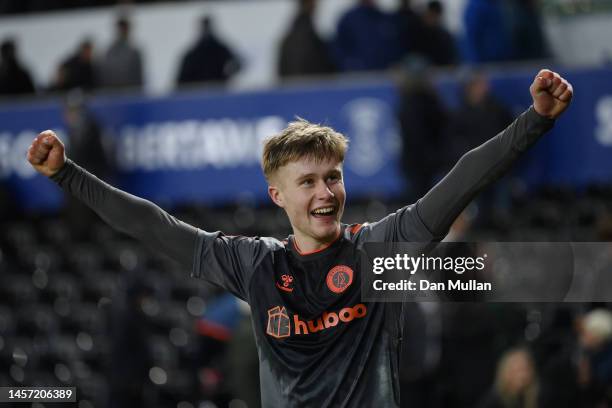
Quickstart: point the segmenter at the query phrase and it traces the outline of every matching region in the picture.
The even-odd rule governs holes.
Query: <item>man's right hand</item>
[[[65,148],[61,141],[52,130],[47,130],[40,133],[34,140],[27,152],[27,159],[32,166],[40,173],[48,177],[57,173],[64,165],[66,161]]]

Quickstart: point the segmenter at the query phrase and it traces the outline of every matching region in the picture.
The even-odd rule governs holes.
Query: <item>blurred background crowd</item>
[[[80,408],[97,407],[259,407],[258,361],[247,306],[205,282],[193,279],[175,263],[107,227],[94,213],[68,197],[55,210],[26,210],[9,176],[0,179],[0,386],[77,386]],[[282,91],[287,84],[327,86],[384,78],[397,90],[393,116],[401,143],[394,148],[401,158],[396,165],[406,187],[392,195],[363,194],[348,203],[344,222],[373,221],[422,196],[466,152],[506,128],[518,111],[494,92],[490,75],[511,77],[526,67],[529,73],[560,63],[543,22],[543,11],[560,12],[568,25],[585,14],[612,23],[612,6],[603,1],[465,0],[459,9],[452,1],[345,1],[330,30],[321,30],[317,22],[317,9],[334,0],[295,0],[286,13],[282,32],[269,47],[274,50],[265,79],[248,83]],[[490,408],[581,407],[612,407],[612,314],[608,303],[412,303],[407,308],[401,378],[402,406],[417,408],[463,407]],[[107,136],[109,126],[88,103],[125,98],[159,98],[152,72],[155,59],[134,40],[140,8],[189,3],[239,5],[246,9],[265,5],[266,1],[153,2],[0,0],[0,20],[7,23],[20,18],[26,25],[49,16],[79,17],[75,12],[113,14],[111,40],[103,47],[85,31],[70,55],[56,55],[59,62],[46,77],[32,67],[41,62],[21,56],[52,53],[59,39],[49,38],[47,48],[25,51],[19,29],[7,35],[0,28],[0,112],[12,113],[44,102],[59,107],[69,157],[102,178],[114,181],[121,169]],[[612,237],[612,186],[610,178],[575,186],[549,182],[527,188],[518,176],[509,176],[487,191],[459,217],[447,239],[457,241],[610,241]],[[224,35],[242,22],[221,22],[213,11],[182,21],[187,27],[197,19],[197,33],[166,72],[172,76],[166,94],[186,98],[200,93],[223,106],[227,94],[243,91],[235,79],[259,63]],[[214,205],[190,200],[172,203],[169,209],[180,218],[203,229],[235,234],[285,237],[291,229],[282,213],[268,204],[238,195],[237,199]],[[440,93],[437,84],[449,75],[457,82],[452,105]],[[177,27],[160,25],[159,46]],[[459,28],[449,25],[451,9]],[[11,131],[0,122],[0,136]],[[264,31],[267,21],[254,22]]]
[[[455,66],[461,63],[491,63],[543,59],[550,56],[543,33],[537,0],[488,1],[482,0],[471,0],[467,2],[463,18],[465,35],[457,39],[444,24],[444,2],[431,1],[414,8],[410,0],[398,1],[397,10],[385,11],[378,7],[375,0],[360,0],[340,17],[333,37],[327,39],[318,33],[313,21],[317,6],[317,0],[299,2],[298,10],[278,46],[277,74],[281,78],[349,72],[384,70],[399,64],[408,57],[421,59],[433,66]],[[78,88],[89,91],[122,87],[141,89],[144,82],[142,53],[130,37],[131,25],[129,17],[118,18],[114,28],[115,36],[111,44],[104,49],[99,49],[92,39],[84,36],[72,53],[61,61],[49,82],[45,83],[43,78],[33,78],[27,66],[18,60],[18,38],[6,38],[2,44],[2,76],[0,80],[0,95],[22,95],[63,91]],[[240,70],[240,57],[215,30],[213,16],[206,16],[201,19],[198,38],[176,64],[178,68],[175,80],[176,86],[197,82],[224,82]],[[109,5],[112,1],[72,2],[40,2],[4,1],[0,8],[0,13],[31,13],[67,8]]]

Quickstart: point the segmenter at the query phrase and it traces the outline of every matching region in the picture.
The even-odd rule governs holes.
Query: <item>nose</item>
[[[335,197],[335,195],[330,188],[328,184],[323,181],[319,182],[317,187],[316,196],[317,198],[323,200],[327,200]]]

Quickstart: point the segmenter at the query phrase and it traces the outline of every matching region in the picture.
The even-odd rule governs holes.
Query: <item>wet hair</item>
[[[296,121],[292,122],[281,132],[268,138],[264,142],[262,166],[265,177],[269,182],[272,175],[281,167],[289,163],[303,158],[312,159],[318,162],[332,159],[339,162],[343,162],[348,145],[348,140],[345,136],[329,127],[315,124],[298,117]]]

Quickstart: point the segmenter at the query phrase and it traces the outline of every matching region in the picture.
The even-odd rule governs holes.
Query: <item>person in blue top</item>
[[[506,61],[511,59],[514,53],[512,44],[510,31],[506,20],[503,13],[503,6],[501,0],[469,0],[464,13],[464,25],[465,31],[463,44],[464,58],[466,62],[473,63],[486,63]]]

